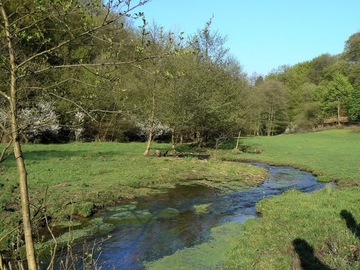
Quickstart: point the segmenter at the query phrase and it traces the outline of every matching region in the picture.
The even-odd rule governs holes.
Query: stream
[[[174,188],[169,189],[167,193],[161,193],[139,198],[133,203],[112,208],[98,215],[104,223],[111,224],[114,228],[110,233],[112,237],[101,244],[102,253],[97,264],[101,265],[102,269],[126,269],[137,270],[144,269],[142,262],[147,261],[153,261],[172,254],[177,250],[203,243],[209,239],[211,228],[232,221],[243,221],[250,217],[256,217],[255,204],[261,199],[278,195],[289,189],[297,189],[303,192],[310,192],[323,188],[325,184],[319,183],[312,174],[289,167],[273,166],[257,163],[251,164],[266,168],[270,174],[263,184],[244,191],[227,194],[220,194],[212,188],[200,185],[178,185]]]

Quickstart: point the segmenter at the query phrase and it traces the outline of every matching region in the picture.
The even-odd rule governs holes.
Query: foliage
[[[345,76],[339,73],[336,73],[331,81],[327,85],[327,91],[324,97],[324,110],[326,115],[332,116],[332,113],[336,115],[340,125],[339,119],[345,112],[343,113],[342,109],[345,108],[349,101],[349,99],[352,94],[353,89],[351,85]],[[335,113],[331,111],[335,106]]]
[[[352,63],[360,61],[360,32],[357,32],[350,36],[348,40],[346,41],[344,51],[343,57],[348,61]]]
[[[286,121],[286,93],[285,86],[280,82],[276,80],[266,80],[259,88],[259,94],[261,95],[260,99],[263,101],[261,115],[264,126],[264,131],[268,136],[280,133],[282,133],[277,130],[285,131],[284,124]]]
[[[359,120],[360,114],[360,78],[359,76],[355,83],[353,91],[350,97],[350,100],[348,104],[348,110],[350,119],[355,122]]]
[[[159,120],[155,119],[154,120],[151,124],[149,120],[147,120],[142,122],[136,121],[135,120],[135,125],[137,129],[137,133],[136,134],[140,139],[141,140],[145,140],[147,139],[149,135],[150,129],[152,129],[153,136],[153,140],[154,139],[161,137],[166,137],[171,131],[169,127],[163,125]]]

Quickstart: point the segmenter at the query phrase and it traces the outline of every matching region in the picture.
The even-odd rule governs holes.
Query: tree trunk
[[[236,143],[235,150],[239,150],[239,143],[241,135],[241,129],[238,134],[237,140]]]
[[[176,149],[176,144],[175,133],[175,129],[173,129],[172,132],[171,139],[172,151],[175,151]]]
[[[144,155],[148,155],[150,151],[153,137],[154,124],[155,118],[156,100],[156,92],[155,94],[156,86],[156,78],[154,78],[153,84],[152,99],[151,116],[150,121],[150,125],[148,138],[147,145],[145,152],[143,153]]]
[[[11,115],[11,138],[14,144],[14,154],[17,166],[19,176],[19,180],[21,203],[21,209],[23,221],[24,235],[25,239],[26,255],[29,270],[35,270],[37,269],[34,245],[33,240],[30,213],[30,205],[28,193],[27,175],[19,137],[17,117],[17,84],[16,69],[17,69],[14,50],[9,29],[10,28],[7,14],[3,5],[0,5],[5,27],[5,33],[8,43],[10,70],[11,74],[10,83],[10,99],[9,99]]]
[[[145,152],[142,154],[147,155],[148,155],[150,151],[151,147],[152,139],[152,129],[151,127],[147,142],[147,146]]]
[[[203,141],[203,137],[200,131],[197,131],[196,134],[196,141],[199,149],[200,147],[201,149]]]
[[[340,116],[340,112],[341,114],[340,109],[340,100],[337,105],[337,123],[340,127],[341,123],[341,122],[340,119],[341,119]]]
[[[35,252],[32,234],[32,230],[30,214],[30,205],[28,191],[27,178],[27,174],[21,148],[21,145],[17,137],[14,143],[14,153],[16,160],[19,175],[20,191],[23,222],[24,233],[26,250],[26,254],[28,266],[28,269],[33,270],[37,269],[36,262]]]

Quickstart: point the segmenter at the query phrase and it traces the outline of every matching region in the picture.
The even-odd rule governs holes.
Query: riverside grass
[[[252,137],[246,138],[242,141],[246,148],[250,149],[249,152],[261,153],[259,154],[240,153],[239,155],[231,155],[230,158],[234,159],[238,158],[241,160],[254,160],[263,162],[274,165],[288,165],[311,172],[315,175],[319,181],[328,182],[335,181],[340,187],[349,186],[360,186],[360,131],[355,129],[333,129],[323,131],[300,134],[280,135],[272,137]]]
[[[90,217],[96,209],[111,205],[116,205],[119,201],[145,195],[154,192],[162,192],[178,183],[192,183],[196,182],[220,188],[225,185],[231,188],[241,188],[261,183],[266,175],[266,171],[251,165],[231,162],[223,162],[219,159],[211,158],[207,161],[198,159],[197,155],[211,155],[208,151],[203,149],[197,150],[185,146],[181,147],[183,151],[196,151],[193,157],[167,157],[143,156],[143,152],[146,146],[144,143],[132,143],[95,142],[91,143],[75,143],[50,145],[32,144],[23,144],[23,150],[28,176],[29,191],[32,205],[32,212],[37,213],[34,222],[37,218],[41,222],[44,214],[52,216],[52,226],[60,225],[71,216],[80,217]],[[0,240],[0,251],[16,239],[1,238],[12,230],[19,220],[19,196],[16,164],[13,156],[9,155],[7,159],[0,164],[1,177],[0,182]],[[168,144],[160,144],[154,143],[152,149],[168,150],[172,147]]]
[[[271,199],[263,200],[256,205],[263,218],[252,218],[243,223],[231,237],[231,242],[218,240],[218,236],[213,237],[216,242],[203,243],[195,249],[204,247],[209,258],[220,256],[217,260],[209,260],[203,269],[336,269],[359,269],[360,247],[360,189],[358,188],[360,179],[360,146],[359,142],[360,134],[348,129],[337,129],[313,133],[267,137],[242,138],[242,148],[256,154],[220,150],[216,151],[217,161],[222,159],[235,160],[250,160],[282,165],[289,165],[310,171],[318,175],[319,180],[327,182],[337,181],[337,188],[333,189],[329,185],[326,189],[309,194],[305,194],[292,190]],[[29,171],[30,185],[34,185],[31,175],[37,175],[37,168],[45,174],[42,181],[49,177],[48,185],[60,190],[61,198],[79,198],[82,193],[85,199],[92,193],[98,200],[116,203],[116,197],[107,196],[105,201],[104,196],[112,193],[119,186],[122,194],[134,196],[148,192],[147,185],[169,183],[168,176],[179,170],[178,179],[198,179],[206,164],[185,158],[180,162],[173,163],[171,158],[162,159],[142,157],[143,144],[129,144],[103,143],[75,144],[49,146],[27,145],[24,151]],[[148,265],[150,269],[164,269],[163,266],[172,266],[172,269],[191,269],[185,261],[191,261],[188,257],[204,253],[186,249]],[[217,167],[218,175],[223,179],[226,171],[232,172],[233,177],[241,178],[237,170],[221,170]],[[9,163],[4,165],[0,164],[8,177],[11,170],[16,171]],[[170,146],[165,144],[155,145],[156,149],[165,150]],[[260,172],[249,172],[243,176],[248,178]],[[63,185],[68,191],[56,186],[67,182],[70,186]],[[120,169],[115,169],[119,164],[123,173],[119,175]],[[170,185],[178,180],[171,178]],[[134,169],[134,163],[141,173]],[[123,178],[123,182],[119,183],[119,178]],[[228,229],[219,227],[219,231]],[[181,164],[180,168],[173,164]],[[35,167],[30,166],[33,162]],[[49,169],[53,174],[48,173]]]
[[[243,228],[238,237],[238,245],[231,251],[223,269],[360,269],[360,133],[350,129],[335,129],[321,132],[291,135],[282,135],[274,137],[257,137],[244,140],[248,147],[262,153],[257,155],[245,154],[235,155],[244,160],[254,160],[281,165],[289,165],[310,171],[318,175],[320,181],[336,181],[338,187],[334,189],[329,186],[325,189],[308,194],[304,194],[293,190],[287,191],[283,195],[260,201],[257,205],[257,209],[263,218],[254,218],[246,221]]]
[[[293,190],[289,190],[282,195],[260,201],[257,205],[257,209],[262,218],[249,218],[234,231],[234,224],[227,224],[217,227],[218,232],[227,231],[229,235],[222,240],[221,235],[215,233],[210,241],[195,247],[178,251],[172,255],[146,265],[148,269],[260,269],[268,270],[293,269],[360,269],[360,191],[359,187],[360,181],[360,143],[360,133],[350,129],[336,129],[313,133],[267,137],[242,138],[242,147],[251,153],[224,151],[220,151],[216,154],[225,159],[248,161],[257,161],[280,165],[289,165],[316,173],[321,181],[329,182],[336,181],[338,187],[334,188],[328,185],[325,189],[308,194]],[[196,255],[201,257],[196,261]]]

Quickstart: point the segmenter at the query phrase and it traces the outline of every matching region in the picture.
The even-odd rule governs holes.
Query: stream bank
[[[257,217],[256,208],[256,203],[262,199],[278,195],[289,189],[296,189],[306,193],[323,188],[325,184],[317,182],[315,177],[309,173],[289,167],[280,167],[254,163],[253,165],[259,166],[268,170],[268,178],[261,185],[244,190],[234,190],[223,194],[216,189],[206,186],[197,184],[187,185],[177,185],[173,188],[168,189],[166,193],[159,193],[139,198],[134,201],[111,208],[97,214],[94,219],[100,221],[101,226],[105,225],[112,228],[111,238],[101,244],[101,255],[96,263],[104,269],[143,269],[147,268],[160,269],[166,265],[172,265],[176,262],[180,265],[184,264],[191,269],[211,269],[220,266],[225,258],[227,249],[234,245],[230,243],[235,239],[241,229],[241,222],[249,218]],[[100,241],[100,235],[96,241]]]

